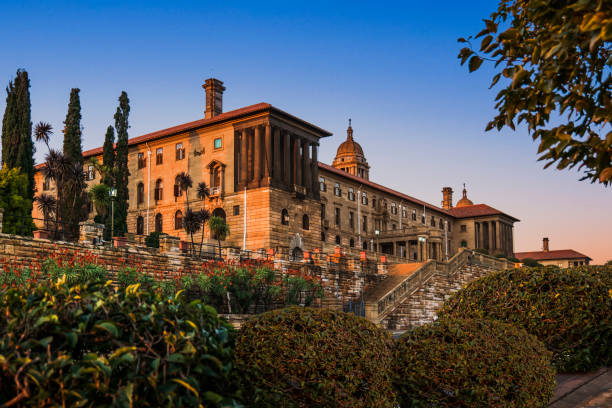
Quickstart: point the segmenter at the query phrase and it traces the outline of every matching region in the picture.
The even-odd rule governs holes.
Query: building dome
[[[336,156],[332,165],[337,168],[349,173],[369,180],[369,167],[361,146],[353,138],[353,130],[351,125],[351,121],[349,118],[349,125],[347,129],[347,139],[338,147]]]
[[[463,192],[463,196],[457,203],[456,207],[461,207],[470,206],[474,205],[472,201],[467,197],[467,191],[464,184]]]

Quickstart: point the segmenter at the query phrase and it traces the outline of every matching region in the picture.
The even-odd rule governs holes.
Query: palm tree
[[[78,222],[82,220],[83,216],[83,193],[87,186],[85,179],[85,174],[83,170],[83,165],[77,161],[70,161],[65,173],[64,184],[65,192],[67,197],[72,197],[72,202],[64,202],[63,208],[66,213],[63,217],[67,220],[70,220],[69,231],[72,237],[78,237]],[[85,217],[87,214],[85,211]]]
[[[219,256],[221,259],[221,241],[226,239],[230,232],[229,227],[223,218],[216,216],[212,216],[209,220],[209,227],[214,237],[218,242]]]
[[[54,214],[57,208],[57,200],[52,195],[43,193],[35,198],[37,205],[38,210],[42,212],[44,218],[45,228],[48,232],[49,228],[49,217]]]
[[[109,190],[110,192],[110,187],[104,184],[98,184],[90,187],[89,194],[91,199],[93,203],[97,214],[104,219],[108,211],[110,197]]]
[[[49,123],[40,121],[35,127],[34,133],[36,141],[40,142],[44,142],[49,151],[50,149],[49,144],[50,136],[53,134],[52,127]]]
[[[197,188],[196,192],[198,197],[202,202],[202,208],[200,211],[202,222],[202,229],[200,249],[200,256],[201,256],[204,237],[205,231],[205,223],[209,220],[211,213],[205,209],[205,200],[210,194],[210,190],[205,182],[199,182]]]
[[[202,223],[199,212],[195,212],[188,208],[185,215],[183,218],[183,223],[185,231],[191,236],[191,244],[192,254],[195,254],[194,247],[193,234],[197,232],[202,226]]]
[[[69,162],[65,157],[62,152],[53,149],[49,149],[49,152],[46,157],[46,164],[42,171],[43,177],[47,178],[54,181],[56,185],[56,195],[55,228],[54,236],[57,238],[58,232],[58,227],[60,219],[60,213],[59,208],[61,208],[63,203],[63,186],[68,167],[70,166]]]
[[[207,209],[203,208],[198,212],[201,224],[202,230],[201,241],[199,253],[201,257],[203,244],[204,235],[205,225],[209,220],[211,216],[210,212]]]
[[[193,183],[191,176],[184,172],[180,172],[176,177],[176,182],[180,189],[180,190],[185,192],[185,198],[186,202],[187,210],[189,210],[188,191],[188,189],[192,187]]]

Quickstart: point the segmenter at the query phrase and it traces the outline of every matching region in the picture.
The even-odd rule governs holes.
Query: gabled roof
[[[320,134],[321,137],[331,136],[332,133],[277,108],[267,103],[260,103],[219,114],[211,118],[205,118],[146,134],[128,139],[128,146],[132,146],[138,144],[155,140],[165,137],[175,135],[186,131],[193,130],[223,122],[229,120],[237,119],[244,116],[267,111],[280,115],[297,122],[314,132]],[[99,147],[82,152],[85,158],[102,154],[104,147]],[[43,162],[35,166],[35,169],[39,169],[45,166]]]
[[[485,204],[477,204],[460,207],[455,207],[447,211],[456,218],[469,218],[486,216],[495,215],[503,215],[517,222],[520,220]]]
[[[444,209],[415,198],[407,195],[373,182],[351,174],[319,161],[319,168],[337,175],[351,180],[360,184],[366,185],[373,188],[395,196],[399,198],[430,209],[448,215],[452,215],[450,212]]]
[[[588,256],[571,249],[567,249],[563,250],[536,251],[530,252],[518,252],[513,255],[520,260],[529,258],[533,259],[537,261],[544,260],[550,260],[573,259],[585,259],[592,260]]]

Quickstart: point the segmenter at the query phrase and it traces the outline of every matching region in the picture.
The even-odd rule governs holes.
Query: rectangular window
[[[402,218],[407,218],[407,212],[406,208],[402,206],[401,209],[402,207]]]
[[[363,216],[362,223],[362,228],[363,232],[367,232],[367,216]]]
[[[351,201],[355,201],[355,197],[354,190],[353,188],[349,188],[348,195],[348,199]]]
[[[326,208],[325,204],[321,204],[321,219],[324,220],[326,219]]]
[[[90,181],[95,179],[95,171],[94,166],[88,166],[87,175],[87,180],[89,180]]]
[[[324,177],[320,177],[319,181],[320,183],[320,190],[321,192],[325,192],[326,190],[326,186]]]
[[[340,185],[337,183],[336,183],[334,188],[334,192],[335,196],[341,196],[341,192]]]
[[[163,148],[157,148],[156,153],[156,164],[159,165],[163,164]]]
[[[335,207],[335,224],[336,226],[340,226],[340,208]]]
[[[233,205],[233,215],[236,216],[240,215],[240,207],[239,205],[235,205],[234,207]]]
[[[138,165],[138,169],[141,169],[146,167],[146,162],[145,158],[144,153],[138,153],[138,161],[137,159]]]
[[[460,231],[462,232],[466,232],[467,230],[467,226],[465,225],[461,225],[460,227]]]
[[[43,181],[43,191],[46,191],[50,189],[50,180],[49,178],[45,178]]]
[[[417,220],[416,210],[413,210],[412,213],[412,220],[415,221]]]
[[[222,148],[222,138],[215,138],[214,141],[214,149],[218,149]]]
[[[362,193],[362,199],[361,197],[362,203],[363,205],[367,205],[368,204],[367,193],[365,192]]]
[[[182,143],[177,143],[176,146],[176,161],[181,160],[185,158],[185,148],[184,148]]]
[[[349,212],[349,225],[351,229],[354,229],[354,214],[351,210],[351,212]]]

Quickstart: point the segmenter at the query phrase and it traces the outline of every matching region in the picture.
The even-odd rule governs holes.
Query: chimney
[[[223,82],[215,78],[210,78],[205,80],[205,83],[201,86],[205,89],[206,95],[206,102],[205,119],[209,119],[215,117],[223,112],[223,108],[222,104],[223,94],[226,88],[223,86]]]
[[[453,205],[452,204],[452,197],[453,191],[451,187],[443,187],[442,192],[443,193],[442,208],[448,210],[452,209]]]
[[[544,239],[543,237],[543,250],[544,252],[548,252],[549,250],[549,238],[545,237]]]

